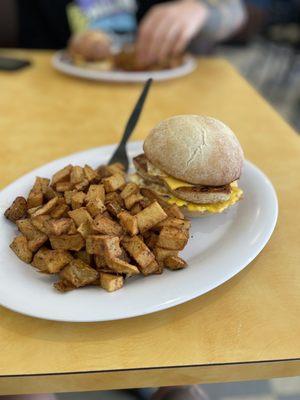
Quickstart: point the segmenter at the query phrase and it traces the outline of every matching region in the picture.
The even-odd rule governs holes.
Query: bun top
[[[210,186],[219,186],[231,183],[240,177],[243,163],[243,151],[236,137],[229,127],[220,121],[212,117],[193,115],[181,115],[174,116],[162,121],[154,127],[144,142],[144,151],[148,160],[157,167],[166,173],[176,178],[192,184],[200,184]]]
[[[68,47],[69,51],[72,56],[79,56],[83,57],[87,61],[100,61],[104,59],[109,57],[111,53],[111,41],[110,37],[101,31],[90,30],[88,31],[80,32],[71,37]]]

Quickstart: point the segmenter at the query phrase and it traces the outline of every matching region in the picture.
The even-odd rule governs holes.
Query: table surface
[[[300,144],[299,137],[225,60],[213,59],[199,59],[199,68],[189,76],[172,81],[154,84],[141,119],[132,140],[143,139],[154,124],[170,115],[190,113],[212,115],[224,121],[235,131],[245,151],[246,156],[269,176],[277,191],[280,208],[278,224],[270,241],[260,255],[242,272],[222,286],[199,298],[166,311],[131,319],[104,323],[60,323],[31,318],[0,308],[0,394],[134,387],[264,378],[277,376],[300,375],[300,273],[299,264]],[[74,79],[53,70],[50,64],[51,52],[14,52],[32,59],[32,67],[13,73],[0,72],[0,166],[2,187],[36,167],[70,153],[101,145],[118,142],[125,123],[140,91],[140,85],[100,83]]]

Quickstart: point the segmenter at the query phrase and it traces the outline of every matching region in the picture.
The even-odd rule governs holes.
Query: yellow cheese
[[[179,180],[170,176],[162,178],[167,184],[170,189],[173,190],[174,190],[180,187],[189,187],[196,186],[191,184],[190,184],[186,182]]]
[[[230,198],[226,201],[213,204],[198,204],[186,201],[173,196],[167,199],[167,202],[171,204],[176,204],[180,207],[186,206],[188,210],[192,211],[205,212],[216,213],[220,213],[230,206],[234,204],[239,201],[243,194],[243,190],[238,187],[236,182],[231,183],[231,194]]]

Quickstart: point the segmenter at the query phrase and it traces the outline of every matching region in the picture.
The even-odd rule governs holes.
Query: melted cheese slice
[[[171,204],[175,204],[181,207],[185,206],[190,211],[205,212],[216,213],[220,213],[232,205],[239,201],[243,194],[243,190],[238,187],[236,182],[231,183],[231,193],[230,197],[227,201],[211,204],[198,204],[186,201],[173,196],[165,200]]]
[[[166,177],[161,178],[166,182],[166,183],[171,190],[174,190],[180,187],[189,187],[196,186],[191,184],[190,184],[186,182],[179,180],[170,176]]]

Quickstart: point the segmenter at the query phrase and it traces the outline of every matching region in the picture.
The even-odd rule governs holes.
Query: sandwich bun
[[[111,45],[112,43],[110,37],[101,31],[95,30],[88,30],[90,31],[81,32],[74,35],[70,40],[68,46],[68,50],[71,56],[76,59],[77,58],[90,62],[103,61],[111,56]]]
[[[147,159],[155,166],[159,168],[165,173],[178,179],[195,185],[218,186],[226,185],[238,179],[241,175],[243,163],[243,152],[238,140],[230,128],[220,121],[212,117],[196,115],[181,115],[171,117],[162,121],[155,126],[145,140],[143,148]]]

